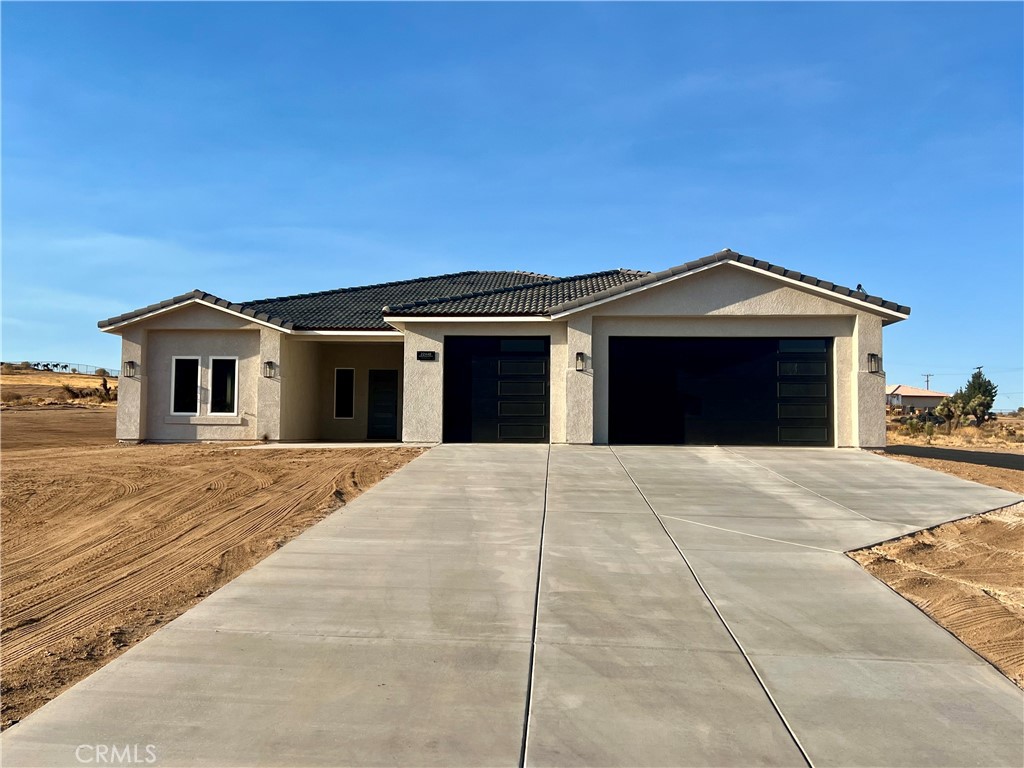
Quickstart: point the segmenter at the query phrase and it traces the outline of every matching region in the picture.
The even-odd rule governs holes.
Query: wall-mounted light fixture
[[[137,363],[133,360],[128,360],[123,362],[122,371],[122,376],[126,378],[135,378],[137,371]]]
[[[586,354],[583,352],[577,352],[575,358],[576,371],[581,372],[586,371]]]
[[[881,355],[874,353],[868,353],[868,372],[876,374],[883,372],[882,367],[882,359]]]
[[[276,363],[272,361],[264,361],[262,364],[262,375],[266,378],[275,378],[278,370],[278,367]]]

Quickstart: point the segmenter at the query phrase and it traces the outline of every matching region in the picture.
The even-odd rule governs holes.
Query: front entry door
[[[396,440],[398,436],[398,370],[369,370],[367,439],[376,440]]]

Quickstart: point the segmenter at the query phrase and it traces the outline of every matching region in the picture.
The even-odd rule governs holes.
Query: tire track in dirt
[[[35,580],[31,589],[13,589],[6,603],[2,648],[5,663],[14,663],[41,648],[73,635],[103,617],[171,586],[175,580],[207,565],[249,538],[280,523],[300,505],[327,505],[352,471],[331,466],[312,471],[304,466],[300,483],[275,482],[266,472],[230,469],[220,474],[221,478],[234,480],[231,487],[197,505],[190,503],[200,485],[207,485],[207,477],[196,478],[165,494],[154,491],[142,496],[141,503],[153,503],[159,498],[160,506],[174,511],[163,519],[175,525],[160,529],[148,528],[144,535],[98,536],[98,545],[72,546],[73,557],[54,561],[36,560],[32,568],[45,573],[48,564],[55,572]],[[133,498],[109,507],[115,517],[120,517],[125,503],[137,504]],[[278,484],[279,500],[256,495]],[[16,579],[23,574],[14,567],[7,577]],[[20,562],[32,562],[32,552]]]
[[[848,554],[866,569],[916,605],[978,653],[996,666],[1020,687],[1024,688],[1024,502],[1004,509],[955,521]]]
[[[342,500],[352,498],[421,452],[403,447],[320,450],[240,450],[231,446],[175,445],[127,447],[105,444],[80,448],[4,451],[2,496],[4,535],[0,661],[4,670],[3,695],[4,727],[21,717],[222,585],[319,519]]]

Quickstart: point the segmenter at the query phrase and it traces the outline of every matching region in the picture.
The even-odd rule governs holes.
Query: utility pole
[[[930,378],[934,376],[934,374],[932,373],[921,374],[926,379],[926,383],[925,390],[930,389]]]

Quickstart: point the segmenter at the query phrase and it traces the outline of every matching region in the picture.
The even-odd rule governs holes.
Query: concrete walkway
[[[855,450],[531,446],[442,446],[433,449],[6,733],[2,739],[3,765],[80,765],[104,747],[136,747],[140,761],[155,754],[153,765],[735,766],[1022,765],[1022,693],[991,667],[841,552],[954,518],[1015,502],[1016,496]]]

